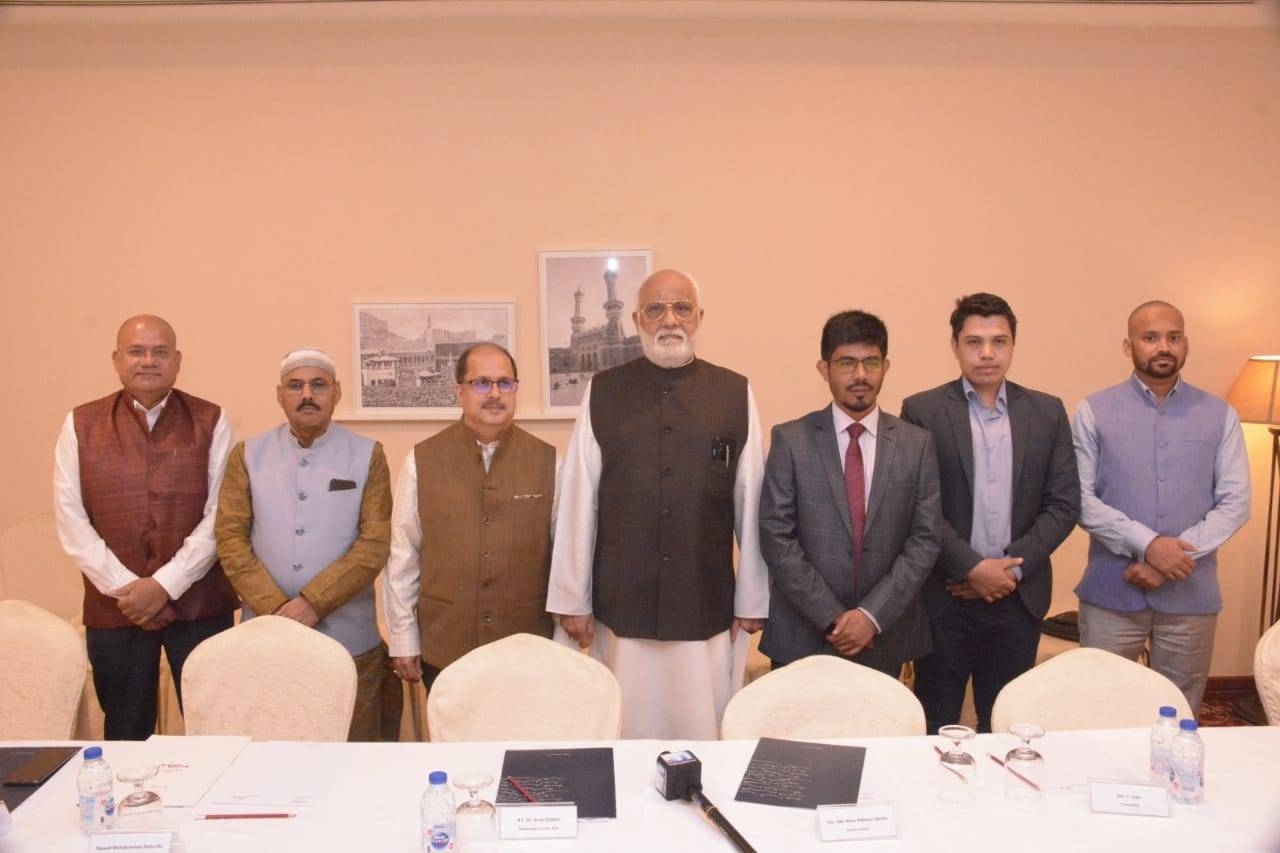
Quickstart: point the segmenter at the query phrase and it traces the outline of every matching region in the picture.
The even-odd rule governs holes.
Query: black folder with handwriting
[[[522,803],[530,801],[510,780],[514,778],[534,800],[540,802],[574,802],[577,806],[579,819],[616,819],[616,806],[613,749],[607,747],[601,748],[584,748],[519,750],[506,750],[496,802],[500,804]]]
[[[0,747],[0,797],[11,810],[20,805],[72,757],[80,751],[80,747],[68,746],[46,747],[36,746]]]
[[[857,803],[866,750],[862,747],[833,745],[761,737],[741,781],[735,800],[761,804],[813,809],[820,805]]]

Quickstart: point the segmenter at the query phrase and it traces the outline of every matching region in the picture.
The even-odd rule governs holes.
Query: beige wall
[[[1187,310],[1192,347],[1188,379],[1223,394],[1248,354],[1280,349],[1280,44],[1274,0],[1259,5],[1206,8],[819,3],[417,4],[108,10],[0,9],[0,272],[11,377],[0,526],[48,507],[52,442],[68,408],[114,388],[109,355],[117,322],[134,311],[160,312],[179,328],[185,388],[226,405],[240,438],[276,423],[273,368],[286,348],[312,343],[348,359],[352,301],[487,299],[517,301],[524,414],[541,411],[533,372],[538,339],[537,250],[651,246],[657,261],[698,275],[708,310],[700,352],[752,377],[766,426],[823,405],[827,396],[813,368],[821,320],[839,308],[864,306],[889,322],[893,365],[883,402],[894,413],[902,396],[953,376],[944,319],[956,294],[987,288],[1009,297],[1022,321],[1014,379],[1061,395],[1071,410],[1084,394],[1127,375],[1119,344],[1127,309],[1147,297],[1169,298]],[[1227,601],[1212,671],[1220,676],[1250,671],[1263,526],[1257,519],[1221,552]],[[411,444],[440,423],[361,423],[356,427],[384,442],[396,468]],[[1078,531],[1060,553],[1056,608],[1071,608],[1084,550]],[[1265,514],[1266,430],[1248,427],[1258,516]],[[564,448],[570,424],[540,421],[532,430]]]

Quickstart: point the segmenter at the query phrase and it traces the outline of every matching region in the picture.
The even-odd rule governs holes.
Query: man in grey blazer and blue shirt
[[[902,419],[928,429],[934,438],[942,480],[941,553],[923,590],[934,651],[917,661],[915,690],[923,705],[929,730],[959,721],[967,683],[972,676],[979,731],[989,731],[993,701],[1006,683],[1035,665],[1041,622],[1049,607],[1052,591],[1051,555],[1071,531],[1079,515],[1081,495],[1069,423],[1061,399],[1007,381],[1016,339],[1016,317],[1007,302],[997,295],[979,293],[959,298],[950,318],[952,346],[962,377],[904,400]]]
[[[824,326],[817,370],[830,386],[832,405],[773,428],[760,502],[761,550],[770,571],[770,614],[760,646],[775,668],[812,654],[837,654],[898,678],[903,663],[928,652],[929,638],[919,591],[938,553],[939,479],[931,435],[878,409],[877,397],[889,367],[887,330],[878,317],[861,311],[848,311],[832,316]]]

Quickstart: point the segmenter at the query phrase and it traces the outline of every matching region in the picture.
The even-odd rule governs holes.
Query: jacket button
[[[493,522],[492,521],[491,517],[486,516],[483,520],[483,524],[485,525],[489,525]]]
[[[664,426],[662,432],[668,435],[673,432],[673,427],[669,426]]]
[[[480,556],[485,559],[489,558],[492,554],[487,550],[483,550]]]
[[[307,500],[308,496],[307,492],[301,491],[297,493],[298,500],[303,501]]]
[[[663,467],[663,476],[670,477],[673,473],[673,469],[669,466]]]
[[[492,616],[489,614],[484,614],[482,618],[483,623],[488,624],[492,623]]]
[[[671,512],[669,508],[663,508],[661,511],[661,516],[665,518],[670,516]]]
[[[305,528],[301,527],[299,527],[295,529],[295,534],[297,535],[301,535],[305,534]]]
[[[293,563],[292,567],[294,571],[299,571],[302,569],[302,565],[299,563]]]

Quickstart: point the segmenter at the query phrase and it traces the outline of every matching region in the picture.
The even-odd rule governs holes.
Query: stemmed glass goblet
[[[455,812],[458,824],[459,838],[464,842],[492,840],[495,836],[495,808],[493,804],[480,798],[479,792],[491,785],[494,779],[492,773],[461,773],[453,779],[454,786],[467,792],[468,799],[456,807]]]
[[[132,784],[133,788],[120,802],[118,808],[118,825],[122,828],[138,829],[151,827],[159,823],[163,813],[161,799],[157,793],[146,789],[146,783],[157,775],[159,769],[154,765],[143,765],[124,769],[117,774],[118,781],[127,784]]]

